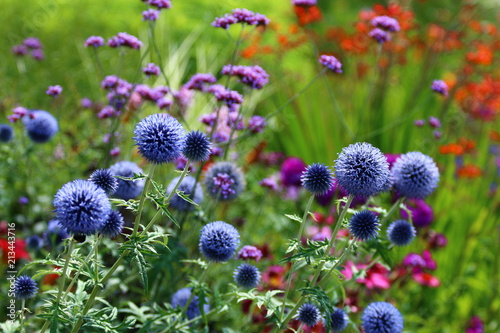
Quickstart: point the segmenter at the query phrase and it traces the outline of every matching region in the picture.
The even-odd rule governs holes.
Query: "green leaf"
[[[199,206],[198,204],[194,202],[191,198],[182,191],[176,190],[176,194],[184,200],[191,204],[195,206]]]
[[[146,298],[149,299],[149,286],[148,282],[147,269],[148,265],[145,259],[143,254],[140,250],[136,249],[135,254],[135,258],[138,264],[139,272],[144,289],[145,290]]]
[[[297,221],[300,223],[302,223],[302,218],[295,214],[292,215],[288,214],[284,214],[284,216],[292,220]]]

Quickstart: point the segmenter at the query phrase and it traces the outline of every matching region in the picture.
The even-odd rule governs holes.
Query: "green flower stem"
[[[25,332],[24,327],[24,315],[25,303],[25,299],[22,299],[21,308],[20,319],[21,333],[23,333]]]
[[[304,212],[301,224],[298,235],[298,239],[300,243],[302,235],[302,234],[305,228],[305,226],[310,207],[311,207],[313,201],[315,196],[311,195],[306,206],[306,208]],[[280,319],[282,319],[284,315],[285,305],[290,291],[290,287],[293,274],[293,261],[289,272],[289,273],[282,306],[280,317]]]
[[[146,176],[146,180],[143,191],[142,191],[139,204],[138,211],[135,219],[133,232],[131,236],[131,238],[135,237],[137,234],[141,219],[145,201],[147,194],[155,168],[156,164],[153,164],[150,169],[150,171],[147,177]]]
[[[354,246],[355,242],[353,239],[349,244],[346,249],[344,249],[340,257],[333,266],[325,275],[319,283],[320,287],[326,281],[328,277],[338,266],[342,264],[347,257],[351,252]]]
[[[100,74],[101,77],[104,77],[105,75],[105,74],[100,58],[97,49],[98,48],[92,47],[93,51]]]
[[[383,225],[389,218],[392,214],[400,205],[405,199],[405,197],[401,197],[395,202],[384,217],[380,220],[380,224]]]

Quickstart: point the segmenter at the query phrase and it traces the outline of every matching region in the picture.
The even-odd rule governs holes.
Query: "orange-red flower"
[[[481,169],[477,166],[470,164],[466,164],[457,170],[457,173],[458,177],[463,178],[467,178],[471,179],[475,178],[480,177],[482,173]]]

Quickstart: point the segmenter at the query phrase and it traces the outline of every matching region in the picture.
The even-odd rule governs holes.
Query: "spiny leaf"
[[[297,221],[300,223],[302,223],[302,217],[301,219],[298,215],[292,214],[294,215],[288,214],[284,214],[284,216],[292,220]]]

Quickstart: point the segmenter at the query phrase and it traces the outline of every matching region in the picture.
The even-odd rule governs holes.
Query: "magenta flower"
[[[342,73],[342,65],[339,60],[335,57],[330,55],[321,55],[319,59],[318,60],[322,65],[328,68],[336,73]]]
[[[149,9],[147,10],[142,12],[143,21],[155,21],[158,19],[160,12],[161,11],[153,9]]]
[[[104,40],[102,37],[98,36],[92,36],[88,37],[84,44],[85,47],[91,47],[89,46],[96,47],[100,47],[104,45]]]
[[[56,97],[61,94],[62,90],[63,90],[61,86],[60,85],[57,85],[53,86],[49,86],[46,92],[47,95],[52,95],[50,96]]]

